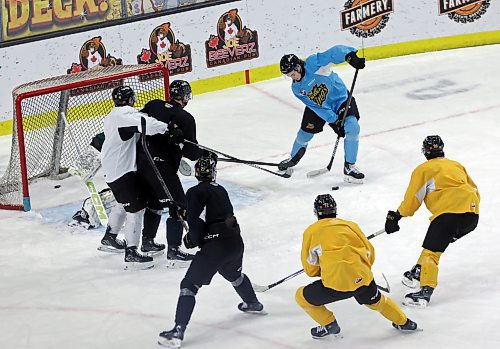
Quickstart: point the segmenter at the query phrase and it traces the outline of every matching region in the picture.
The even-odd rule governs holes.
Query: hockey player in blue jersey
[[[292,79],[291,87],[294,95],[306,105],[300,128],[294,141],[290,157],[280,163],[279,169],[284,170],[297,164],[305,153],[309,142],[315,134],[322,132],[325,123],[329,124],[338,136],[345,137],[344,144],[344,181],[354,183],[362,183],[364,176],[355,165],[357,159],[360,127],[358,123],[359,115],[355,99],[351,99],[346,118],[342,126],[342,120],[347,102],[349,92],[344,83],[336,73],[329,70],[330,63],[338,64],[345,61],[357,69],[364,69],[366,60],[357,56],[356,48],[340,45],[336,45],[324,52],[317,53],[310,56],[304,61],[293,54],[284,55],[280,62],[281,72]]]

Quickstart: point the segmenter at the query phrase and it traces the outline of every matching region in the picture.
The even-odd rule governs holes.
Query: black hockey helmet
[[[294,70],[298,71],[297,67],[299,66],[304,67],[304,63],[305,62],[300,59],[294,54],[286,54],[281,58],[280,63],[280,67],[281,73],[286,75]]]
[[[443,149],[444,147],[444,143],[439,135],[430,135],[432,136],[427,136],[424,140],[422,146],[422,152],[426,158],[427,159],[429,160],[438,157],[444,157],[444,153]]]
[[[169,90],[170,98],[176,100],[183,100],[187,102],[188,100],[192,99],[192,90],[190,85],[187,81],[181,80],[174,80],[174,81],[170,83]]]
[[[314,204],[314,213],[318,219],[325,218],[332,218],[336,217],[337,211],[337,206],[335,201],[333,197],[329,194],[321,194],[316,197]]]
[[[136,101],[136,97],[135,93],[131,87],[127,86],[120,86],[115,88],[112,92],[112,98],[114,102],[115,106],[120,106],[133,105]]]
[[[204,156],[199,158],[194,167],[195,171],[195,177],[200,181],[207,181],[211,182],[215,181],[217,172],[216,167],[216,158],[212,157]]]

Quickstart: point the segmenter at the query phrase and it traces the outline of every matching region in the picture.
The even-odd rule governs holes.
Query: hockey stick
[[[184,140],[185,143],[188,143],[196,146],[201,149],[214,153],[221,155],[236,162],[240,162],[241,163],[261,170],[283,178],[290,178],[293,171],[291,169],[283,173],[276,172],[262,167],[252,163],[246,162],[234,157],[216,150],[207,147],[190,141],[188,140]]]
[[[307,173],[307,177],[315,177],[327,173],[331,170],[336,153],[339,143],[341,137],[338,134],[336,141],[333,151],[332,155],[328,164],[325,168],[320,169],[311,171]],[[353,92],[357,78],[358,73],[359,69],[355,69],[355,73],[349,93],[349,95],[343,115],[343,118],[341,123],[341,127],[343,127],[346,119],[348,110],[352,99]]]
[[[144,117],[141,117],[141,127],[142,131],[141,138],[141,144],[150,164],[154,171],[156,176],[160,183],[162,188],[170,201],[174,204],[175,202],[159,171],[148,149],[146,139],[146,121]],[[182,225],[186,232],[189,232],[188,226],[186,222],[178,212],[177,213],[178,219],[180,220]]]
[[[99,220],[101,224],[105,227],[107,227],[109,220],[108,216],[106,212],[105,208],[99,193],[94,183],[91,179],[84,179],[82,178],[89,193],[92,202],[96,211]],[[67,126],[71,141],[73,144],[80,158],[82,155],[81,151],[75,139],[70,125],[66,117],[65,111],[60,113],[66,125]]]
[[[279,166],[279,163],[274,163],[257,161],[245,160],[238,159],[222,158],[218,158],[218,161],[229,162],[246,164],[250,164],[266,166]]]
[[[253,288],[257,292],[264,292],[272,288],[301,274],[304,273],[304,269],[295,272],[287,276],[286,277],[266,286],[254,284],[252,283]],[[382,229],[366,237],[369,240],[381,234],[385,233],[385,229]],[[382,274],[384,279],[385,279],[387,285],[387,287],[382,287],[377,285],[378,288],[388,293],[390,292],[390,288],[386,278],[384,277],[386,276]]]

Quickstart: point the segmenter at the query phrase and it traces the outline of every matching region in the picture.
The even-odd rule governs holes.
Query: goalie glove
[[[69,167],[68,171],[71,175],[80,177],[84,181],[86,182],[93,178],[95,174],[101,166],[101,162],[100,158],[99,153],[93,146],[89,146],[86,150],[80,154],[73,164]]]

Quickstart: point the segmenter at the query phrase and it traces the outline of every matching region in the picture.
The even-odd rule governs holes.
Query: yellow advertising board
[[[122,18],[122,7],[121,0],[3,0],[2,13],[2,42],[10,41],[23,38],[36,36],[42,34],[52,33],[118,19]]]

